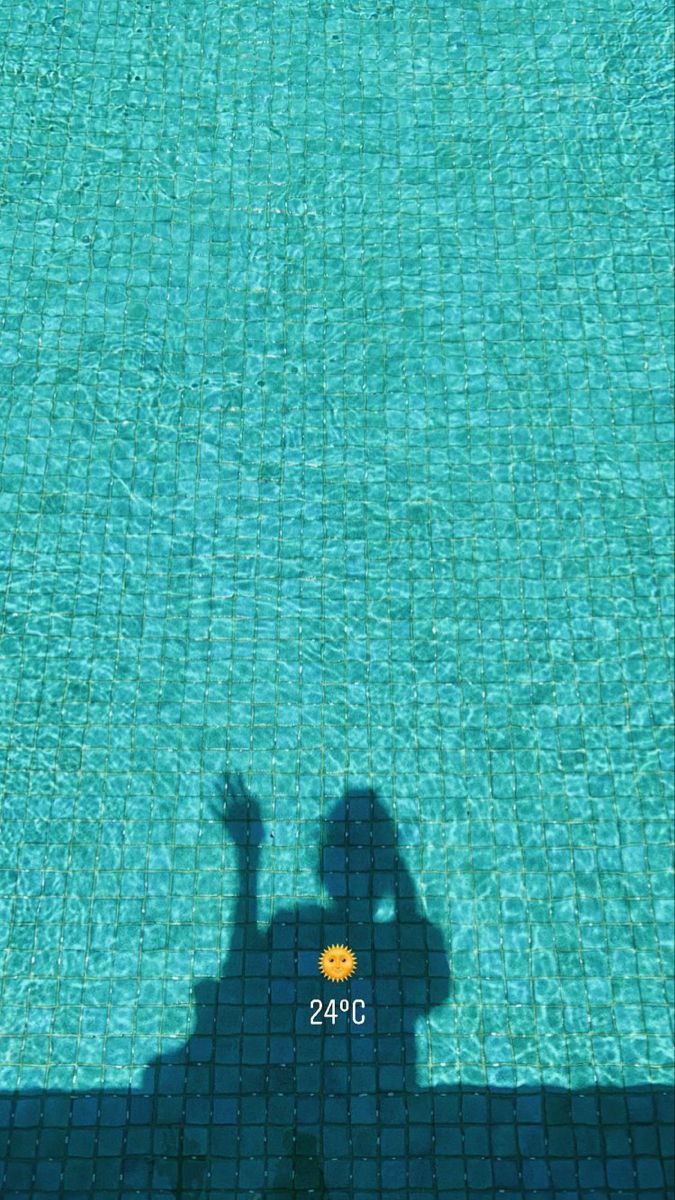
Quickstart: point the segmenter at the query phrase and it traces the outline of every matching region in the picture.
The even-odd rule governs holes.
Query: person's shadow
[[[239,890],[228,956],[220,979],[202,981],[194,988],[197,1013],[194,1032],[176,1053],[162,1054],[149,1064],[140,1088],[69,1093],[36,1089],[0,1094],[0,1193],[4,1200],[320,1200],[488,1200],[669,1200],[673,1197],[672,1088],[641,1085],[630,1089],[591,1087],[575,1092],[537,1086],[499,1089],[480,1085],[420,1086],[417,1080],[415,1024],[450,995],[450,972],[442,935],[422,913],[412,878],[398,851],[394,822],[371,789],[349,790],[328,814],[317,856],[326,903],[304,903],[275,911],[269,927],[260,931],[257,907],[259,854],[264,832],[259,806],[238,778],[226,778],[224,818],[239,860]],[[327,947],[349,946],[358,961],[353,977],[341,984],[322,977],[318,958]],[[346,952],[335,948],[329,956],[341,961]]]
[[[388,1164],[393,1185],[405,1153],[408,1172],[415,1157],[429,1151],[410,1144],[408,1101],[416,1089],[415,1027],[418,1019],[448,996],[449,972],[442,936],[421,912],[411,876],[397,852],[394,823],[371,789],[350,790],[328,815],[319,856],[321,881],[331,900],[327,905],[303,904],[277,912],[263,934],[257,922],[257,869],[263,830],[258,804],[238,779],[227,778],[225,819],[238,851],[240,884],[232,944],[220,982],[202,982],[196,989],[198,1016],[195,1033],[176,1055],[158,1057],[149,1067],[144,1090],[175,1099],[174,1120],[181,1113],[179,1138],[174,1131],[165,1146],[167,1160],[191,1161],[194,1184],[207,1100],[212,1113],[230,1121],[238,1150],[238,1187],[273,1200],[294,1196],[349,1196],[386,1186]],[[346,945],[357,956],[354,977],[340,983],[323,978],[319,969],[320,953],[331,945]],[[233,1184],[233,1162],[224,1171],[223,1183]]]

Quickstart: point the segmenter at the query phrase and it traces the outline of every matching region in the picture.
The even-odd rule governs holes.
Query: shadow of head
[[[320,872],[323,885],[333,899],[341,901],[348,897],[377,902],[387,897],[399,900],[413,900],[415,893],[413,882],[398,853],[396,830],[393,819],[371,788],[353,788],[346,791],[342,799],[334,805],[323,822]]]

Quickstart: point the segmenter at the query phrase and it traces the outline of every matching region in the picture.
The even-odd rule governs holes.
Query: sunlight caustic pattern
[[[620,1088],[672,1083],[672,431],[670,27],[662,0],[534,0],[225,2],[221,0],[0,0],[0,331],[0,542],[2,546],[0,937],[0,1087],[78,1089],[140,1085],[150,1061],[184,1045],[199,1020],[194,981],[219,979],[237,929],[239,860],[215,810],[225,769],[241,770],[265,818],[257,871],[257,922],[267,929],[280,911],[321,901],[317,856],[324,817],[350,785],[376,787],[396,826],[400,856],[429,926],[442,931],[451,973],[446,999],[418,1019],[416,1061],[421,1086]]]

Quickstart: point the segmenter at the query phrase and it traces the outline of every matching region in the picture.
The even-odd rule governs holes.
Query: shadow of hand
[[[221,815],[227,829],[236,845],[242,847],[258,846],[262,843],[264,829],[261,817],[261,809],[257,800],[246,788],[240,774],[234,775],[227,773],[225,779],[224,811]]]

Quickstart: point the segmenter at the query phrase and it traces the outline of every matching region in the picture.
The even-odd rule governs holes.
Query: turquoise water
[[[373,787],[392,821],[420,914],[440,933],[449,966],[447,997],[415,1021],[415,1066],[419,1088],[672,1087],[672,174],[671,19],[661,0],[578,2],[330,2],[0,1],[0,290],[2,618],[0,908],[0,1089],[140,1088],[149,1062],[182,1046],[199,1020],[196,986],[220,975],[233,943],[241,878],[234,846],[220,819],[225,771],[241,772],[265,823],[256,884],[260,930],[280,911],[329,903],[320,868],[321,821],[349,787]]]

